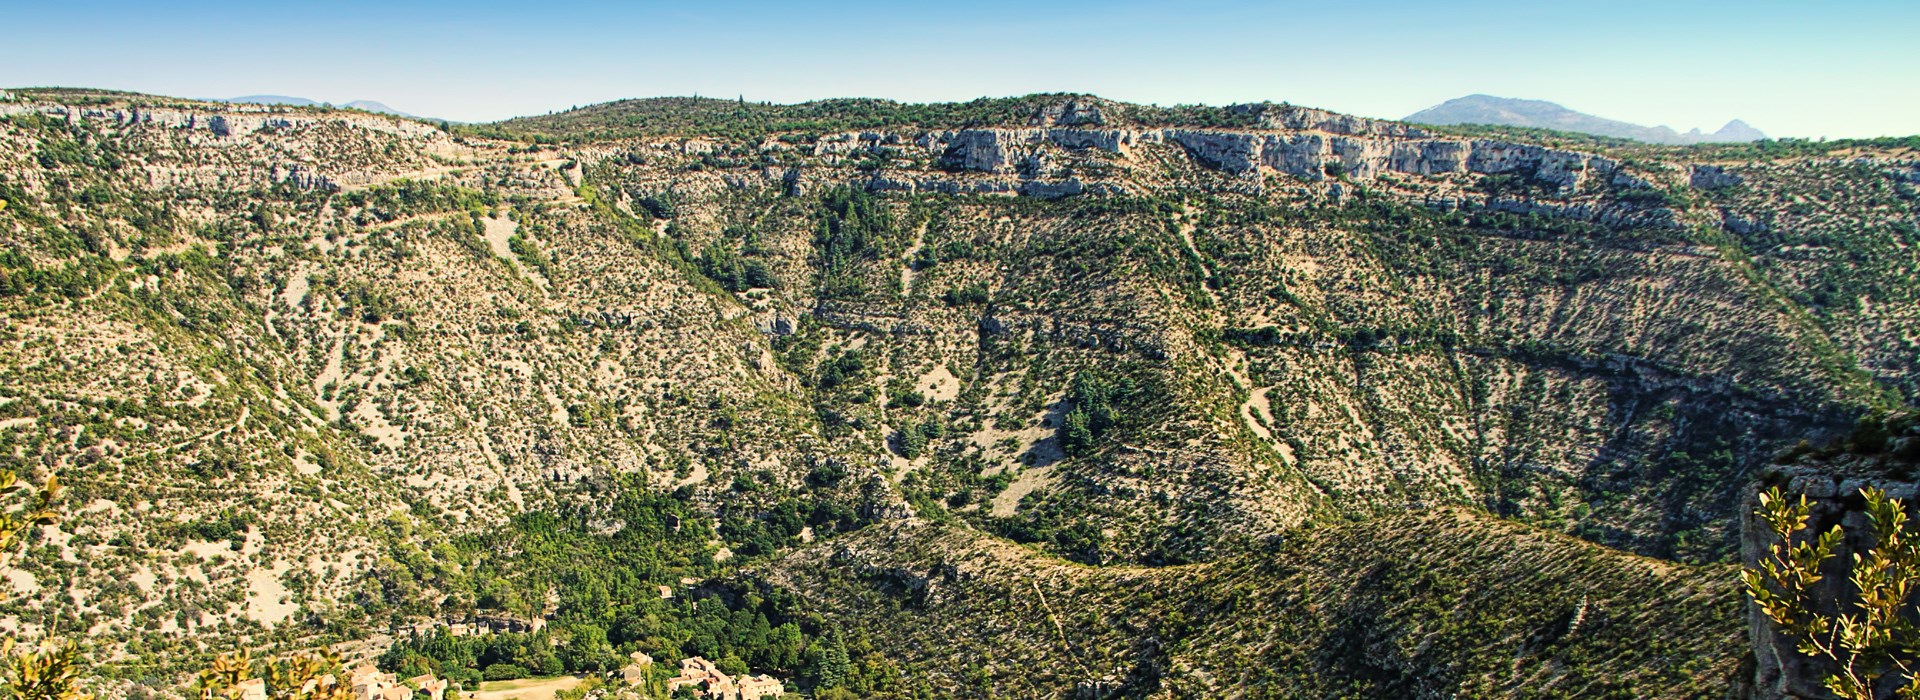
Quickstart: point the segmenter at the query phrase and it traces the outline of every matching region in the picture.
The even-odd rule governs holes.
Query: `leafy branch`
[[[1776,487],[1761,493],[1757,512],[1776,541],[1757,565],[1741,572],[1749,597],[1780,632],[1796,640],[1799,654],[1832,661],[1838,669],[1822,681],[1829,690],[1847,700],[1875,700],[1874,688],[1890,675],[1901,682],[1895,696],[1907,700],[1920,699],[1920,679],[1913,670],[1920,655],[1920,628],[1911,620],[1909,600],[1920,577],[1920,539],[1910,527],[1904,503],[1876,487],[1862,488],[1873,546],[1851,556],[1849,583],[1854,595],[1850,606],[1831,600],[1833,612],[1824,612],[1817,585],[1825,578],[1819,569],[1833,557],[1845,534],[1839,525],[1817,535],[1807,531],[1812,507],[1804,495],[1791,501]]]

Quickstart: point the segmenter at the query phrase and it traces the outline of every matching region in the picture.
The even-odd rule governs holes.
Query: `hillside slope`
[[[41,554],[19,561],[0,627],[76,635],[124,678],[166,677],[233,643],[317,644],[478,615],[537,618],[606,598],[557,556],[517,568],[549,518],[604,507],[610,490],[643,489],[674,500],[671,523],[589,519],[579,538],[615,537],[624,529],[710,534],[637,571],[628,591],[764,565],[822,618],[798,617],[808,635],[861,619],[809,563],[839,544],[944,522],[970,534],[938,546],[1000,556],[1016,543],[1095,568],[1089,586],[1191,566],[1230,572],[1264,551],[1291,574],[1252,582],[1257,594],[1343,580],[1319,605],[1364,606],[1373,585],[1410,606],[1426,599],[1335,560],[1350,549],[1387,564],[1423,547],[1441,558],[1539,538],[1570,563],[1535,582],[1516,558],[1446,585],[1591,588],[1697,622],[1700,634],[1679,651],[1682,689],[1724,682],[1731,653],[1718,644],[1742,500],[1753,473],[1780,447],[1849,429],[1857,415],[1920,395],[1919,163],[1899,145],[1823,143],[1787,153],[1604,147],[1598,153],[1491,137],[1470,138],[1286,105],[1159,109],[1062,94],[939,106],[844,100],[785,107],[712,100],[638,100],[454,131],[366,112],[212,104],[118,93],[29,89],[0,108],[0,309],[0,442],[7,467],[72,483],[73,521],[41,532]],[[1227,654],[1288,670],[1258,679],[1242,666],[1164,681],[1216,689],[1327,672],[1325,693],[1521,688],[1555,677],[1589,695],[1603,671],[1644,692],[1655,686],[1629,647],[1668,637],[1625,611],[1598,656],[1538,654],[1555,669],[1494,674],[1491,637],[1450,635],[1446,655],[1385,650],[1420,633],[1389,634],[1367,670],[1318,661],[1358,636],[1325,628],[1340,620],[1285,606],[1277,593],[1262,610],[1298,617],[1295,658],[1258,645]],[[1344,522],[1318,546],[1273,549],[1272,537]],[[1636,594],[1609,577],[1612,570],[1658,572],[1662,584]],[[1418,528],[1424,538],[1363,547],[1367,528]],[[1393,580],[1435,573],[1444,559],[1413,559]],[[914,652],[899,663],[945,663],[946,652]]]
[[[1088,567],[1052,560],[963,529],[921,525],[877,526],[771,563],[766,578],[842,618],[902,663],[899,683],[863,689],[876,696],[1017,697],[1443,698],[1448,697],[1715,697],[1736,684],[1745,642],[1739,619],[1741,604],[1729,567],[1676,567],[1460,511],[1441,510],[1305,532],[1251,552],[1204,564],[1160,568]]]

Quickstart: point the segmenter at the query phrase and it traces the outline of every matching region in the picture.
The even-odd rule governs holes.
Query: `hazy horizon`
[[[522,10],[503,3],[416,2],[398,8],[357,0],[326,5],[281,6],[217,2],[195,12],[111,0],[84,8],[41,5],[0,9],[0,21],[17,30],[0,49],[0,85],[93,87],[193,98],[282,95],[335,103],[372,99],[409,114],[473,122],[547,113],[616,99],[694,95],[788,103],[839,97],[874,97],[910,102],[944,102],[1045,92],[1090,93],[1126,102],[1174,104],[1283,101],[1390,120],[1471,93],[1551,101],[1588,114],[1645,125],[1711,131],[1737,118],[1775,137],[1864,137],[1920,134],[1920,91],[1905,88],[1920,71],[1920,53],[1901,34],[1920,20],[1920,3],[1864,2],[1809,13],[1784,2],[1553,6],[1487,1],[1439,7],[1400,2],[1348,7],[1213,2],[1172,8],[1144,2],[904,7],[861,1],[804,6],[743,0],[702,4],[572,2]]]

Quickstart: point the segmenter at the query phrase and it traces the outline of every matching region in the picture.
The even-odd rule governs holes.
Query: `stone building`
[[[737,700],[758,700],[763,698],[780,696],[784,694],[784,687],[781,681],[768,675],[761,674],[742,677],[737,682]]]
[[[692,657],[681,661],[681,674],[668,681],[667,689],[670,693],[683,687],[692,687],[699,695],[710,700],[756,700],[784,695],[784,686],[779,680],[766,675],[743,676],[737,679],[719,670],[713,662],[701,657]]]
[[[413,700],[415,693],[414,686],[426,695],[426,700],[445,700],[445,692],[450,685],[448,681],[428,675],[417,676],[402,684],[393,673],[382,673],[374,664],[367,663],[354,668],[349,675],[348,685],[355,700]]]
[[[407,685],[416,688],[422,693],[426,694],[428,700],[445,700],[444,695],[450,684],[449,680],[435,678],[432,674],[427,674],[408,679]]]
[[[635,686],[644,684],[654,662],[651,657],[641,652],[633,652],[630,656],[630,662],[620,670],[621,677],[627,684]]]

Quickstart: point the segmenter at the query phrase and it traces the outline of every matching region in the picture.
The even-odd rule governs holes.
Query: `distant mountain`
[[[1679,144],[1756,141],[1766,138],[1765,134],[1736,118],[1713,133],[1704,133],[1696,128],[1682,134],[1667,126],[1649,127],[1585,114],[1548,101],[1508,98],[1477,94],[1451,100],[1408,116],[1405,121],[1438,125],[1467,124],[1489,124],[1549,129],[1636,140],[1650,143]]]
[[[324,103],[309,98],[278,95],[250,95],[240,97],[216,99],[212,101],[234,103],[298,106],[317,106]],[[371,112],[411,118],[420,118],[415,115],[403,112],[377,101],[369,100],[355,100],[337,106]]]
[[[342,105],[347,108],[411,118],[416,116],[395,109],[380,102],[369,100],[356,100]]]
[[[231,98],[218,98],[213,101],[234,103],[298,106],[315,106],[322,104],[312,99],[300,97],[277,95],[251,95]]]

